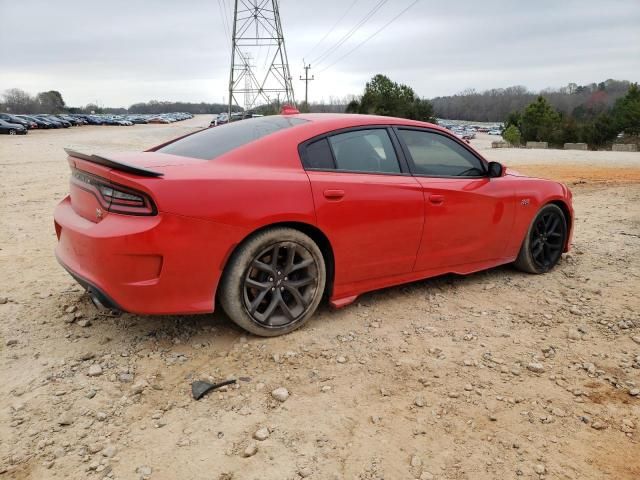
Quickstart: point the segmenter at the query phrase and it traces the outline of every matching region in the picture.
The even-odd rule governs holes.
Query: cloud
[[[413,8],[341,62],[333,63],[409,5],[411,0],[390,0],[343,45],[312,66],[316,79],[309,86],[312,101],[361,93],[365,82],[375,73],[385,73],[393,79],[411,85],[421,96],[430,97],[455,93],[466,88],[484,89],[519,84],[535,89],[572,83],[588,83],[609,78],[640,80],[640,5],[636,0],[600,1],[476,2],[465,0],[447,4],[433,0],[420,0]],[[34,92],[55,88],[62,92],[68,104],[79,105],[97,101],[104,105],[123,106],[148,99],[221,102],[227,95],[230,49],[221,10],[229,17],[232,0],[175,0],[90,2],[73,0],[23,2],[0,0],[0,44],[0,91],[14,86]],[[353,2],[332,0],[281,0],[280,7],[291,70],[298,99],[304,88],[298,77],[304,73],[302,59],[312,62],[337,43],[378,1],[358,0],[341,22],[335,24]],[[272,50],[263,47],[253,53],[252,62],[261,77]],[[334,29],[320,45],[316,44],[335,25]]]

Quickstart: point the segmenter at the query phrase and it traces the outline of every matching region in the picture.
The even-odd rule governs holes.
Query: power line
[[[218,5],[221,16],[221,20],[223,29],[225,35],[226,43],[230,46],[229,40],[231,35],[227,24],[226,15],[226,8],[222,6],[223,0],[218,0]]]
[[[334,45],[327,50],[322,54],[311,62],[317,64],[322,62],[330,55],[339,48],[347,41],[385,4],[388,0],[380,0],[357,24]]]
[[[316,57],[312,63],[321,63],[329,56],[338,49],[356,33],[361,27],[365,25],[370,18],[389,0],[379,0],[377,4],[358,22],[342,37],[332,46]]]
[[[345,54],[340,57],[332,63],[320,71],[319,73],[322,73],[336,64],[351,54],[373,38],[381,32],[416,4],[421,0],[414,0],[411,4],[404,9],[397,15],[370,36],[365,39],[365,40],[358,44],[352,49]]]
[[[312,49],[305,54],[303,58],[308,57],[312,53],[313,53],[318,46],[331,34],[340,23],[348,14],[359,0],[354,0],[343,14],[333,25],[321,39],[316,43]]]

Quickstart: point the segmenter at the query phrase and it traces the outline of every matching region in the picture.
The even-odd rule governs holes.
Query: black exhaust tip
[[[120,308],[108,297],[100,291],[89,285],[86,288],[87,293],[96,308],[101,311],[108,311],[116,315],[120,315],[122,312]]]
[[[58,259],[60,263],[67,271],[86,291],[94,305],[100,310],[109,310],[114,314],[119,315],[125,311],[105,293],[90,282],[85,279],[74,272]]]

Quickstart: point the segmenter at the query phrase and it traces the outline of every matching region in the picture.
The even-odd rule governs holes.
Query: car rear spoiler
[[[87,155],[68,148],[64,148],[65,151],[69,156],[77,158],[93,163],[112,168],[116,170],[146,177],[159,177],[163,176],[163,173],[154,171],[146,168],[132,165],[125,162],[110,159],[103,156],[95,155]]]

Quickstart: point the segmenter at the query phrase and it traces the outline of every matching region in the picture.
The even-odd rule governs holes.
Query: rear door
[[[329,237],[334,250],[336,270],[335,275],[336,283],[343,284],[411,272],[420,243],[424,219],[424,203],[422,189],[417,180],[410,175],[401,154],[399,145],[386,127],[370,127],[343,131],[310,141],[301,146],[301,155],[311,183],[318,225]]]
[[[413,128],[397,128],[396,132],[404,150],[411,169],[423,189],[425,206],[425,227],[415,267],[418,271],[465,265],[495,260],[503,257],[514,218],[514,194],[512,183],[503,178],[489,178],[486,169],[486,163],[456,139],[440,132]]]

